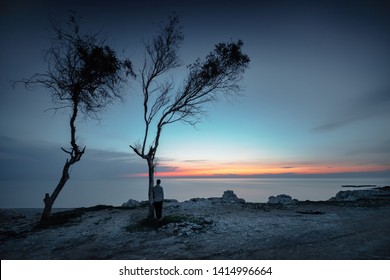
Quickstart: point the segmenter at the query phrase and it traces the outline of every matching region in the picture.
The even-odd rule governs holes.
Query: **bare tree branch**
[[[165,78],[166,74],[182,65],[179,55],[179,49],[184,39],[177,17],[170,17],[166,26],[161,29],[159,34],[149,43],[145,44],[145,56],[143,66],[140,72],[142,90],[144,98],[143,103],[144,112],[143,113],[145,128],[142,144],[130,146],[136,154],[147,161],[149,169],[149,198],[154,180],[154,174],[155,158],[163,128],[167,125],[180,121],[187,124],[194,125],[200,121],[207,113],[206,105],[218,100],[221,95],[226,96],[237,94],[240,90],[239,83],[245,70],[249,64],[249,57],[242,53],[243,41],[217,44],[214,49],[204,60],[198,59],[192,64],[187,67],[187,76],[183,82],[181,88],[177,89],[174,82]],[[151,131],[155,134],[152,142],[148,143]],[[149,216],[153,216],[152,206],[149,210]],[[154,129],[150,130],[152,125]]]

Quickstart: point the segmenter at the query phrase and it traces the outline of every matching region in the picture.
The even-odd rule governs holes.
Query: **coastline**
[[[363,185],[374,184],[378,186],[385,186],[390,184],[390,178],[311,178],[282,178],[278,179],[272,178],[233,178],[223,179],[219,178],[209,179],[194,179],[188,178],[184,179],[162,178],[166,197],[173,198],[179,201],[184,201],[194,197],[208,197],[219,196],[227,189],[232,190],[240,197],[249,202],[261,202],[266,203],[269,196],[281,194],[287,194],[301,201],[309,200],[314,201],[327,200],[338,192],[345,189],[341,185]],[[120,205],[127,199],[131,198],[139,201],[147,199],[147,178],[131,178],[130,179],[106,180],[88,180],[80,182],[72,179],[72,187],[64,189],[54,207],[66,208],[89,207],[99,204]],[[45,186],[49,189],[57,182],[39,181],[26,182],[24,186],[2,182],[0,184],[3,188],[1,208],[19,208],[30,207],[39,208],[43,207],[43,194],[48,191],[41,186]],[[16,199],[20,193],[28,193],[28,199]]]
[[[40,216],[11,215],[1,219],[0,252],[1,259],[195,259],[296,259],[301,260],[314,259],[364,259],[369,260],[390,259],[390,222],[387,218],[390,214],[390,192],[383,196],[346,201],[300,201],[288,204],[247,203],[232,196],[228,199],[219,198],[201,199],[194,199],[184,202],[166,201],[163,211],[164,218],[162,223],[144,223],[147,212],[146,206],[130,207],[99,206],[62,211],[58,214],[71,213],[73,218],[62,224],[43,229],[35,227]]]

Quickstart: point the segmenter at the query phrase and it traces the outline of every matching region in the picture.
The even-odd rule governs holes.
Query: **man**
[[[160,220],[162,219],[162,207],[164,198],[164,194],[163,189],[160,184],[161,184],[161,180],[159,178],[157,181],[157,185],[153,187],[153,196],[154,206],[156,214],[157,219]]]

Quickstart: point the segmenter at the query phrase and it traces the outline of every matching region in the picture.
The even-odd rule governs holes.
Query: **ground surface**
[[[5,259],[390,259],[390,199],[369,199],[356,202],[300,202],[295,205],[283,205],[224,203],[206,200],[182,203],[167,203],[164,207],[164,221],[140,224],[147,214],[147,208],[125,209],[114,207],[100,207],[84,210],[67,223],[43,229],[35,227],[40,215],[25,213],[21,216],[14,210],[0,210],[0,258]]]

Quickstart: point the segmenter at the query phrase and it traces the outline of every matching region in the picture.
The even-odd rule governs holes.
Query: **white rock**
[[[292,199],[292,197],[288,195],[284,194],[281,194],[276,196],[270,196],[267,203],[270,204],[281,204],[285,205],[294,204],[298,201],[296,199]]]
[[[137,201],[132,199],[129,199],[128,201],[122,204],[122,207],[135,208],[139,206],[141,204]]]

